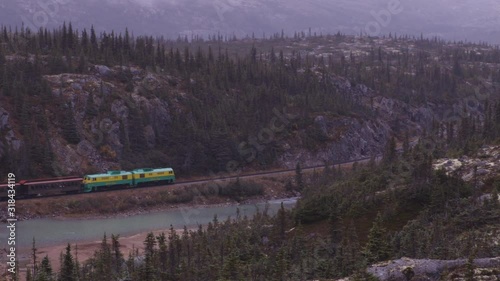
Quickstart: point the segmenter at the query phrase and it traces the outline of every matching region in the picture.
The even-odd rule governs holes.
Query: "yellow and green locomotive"
[[[101,190],[105,188],[130,187],[136,187],[157,185],[166,184],[170,184],[175,182],[175,175],[173,169],[169,168],[163,168],[157,169],[146,168],[142,169],[137,169],[130,172],[126,171],[108,171],[107,173],[103,174],[86,175],[83,179],[83,192],[89,192]]]

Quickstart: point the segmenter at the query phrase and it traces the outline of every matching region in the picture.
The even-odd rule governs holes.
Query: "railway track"
[[[287,174],[295,171],[295,169],[283,169],[279,170],[267,171],[245,174],[229,174],[225,175],[193,180],[177,181],[174,184],[166,185],[149,186],[154,187],[188,185],[207,183],[215,183],[229,181],[229,180],[254,178],[266,176]],[[43,179],[27,181],[22,181],[16,184],[18,187],[20,183],[25,184],[30,184],[34,185],[42,183],[55,184],[55,185],[63,183],[72,183],[81,182],[82,178],[80,177],[64,177],[66,178],[50,179]],[[70,191],[62,191],[63,186],[62,185],[60,190],[56,189],[49,193],[42,196],[31,196],[24,198],[20,197],[16,197],[16,200],[26,200],[42,198],[51,198],[79,194],[74,188],[70,188]],[[339,162],[333,164],[330,166],[346,165],[370,161],[371,157],[361,158],[361,159]],[[325,168],[325,165],[317,165],[302,168],[302,172],[307,172]],[[109,188],[96,192],[108,192],[132,190],[129,188]],[[0,190],[7,189],[7,184],[0,184]],[[376,159],[380,157],[381,156],[377,156]],[[39,190],[43,192],[43,189]]]

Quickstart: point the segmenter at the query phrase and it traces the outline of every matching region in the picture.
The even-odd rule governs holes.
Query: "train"
[[[47,179],[22,180],[15,183],[15,191],[16,198],[25,198],[49,196],[67,194],[71,194],[86,193],[114,189],[135,188],[149,186],[166,185],[175,183],[175,174],[173,168],[143,168],[130,171],[110,171],[100,174],[91,174],[80,177],[63,177]],[[8,199],[9,184],[0,184],[0,200],[4,200]]]

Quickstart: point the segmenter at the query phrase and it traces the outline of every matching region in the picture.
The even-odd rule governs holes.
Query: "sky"
[[[232,34],[239,36],[269,34],[284,30],[289,34],[310,29],[318,32],[329,33],[341,32],[355,34],[363,33],[374,36],[392,33],[434,36],[452,40],[486,41],[492,43],[500,43],[500,0],[420,0],[416,1],[404,0],[15,0],[0,0],[0,24],[11,25],[19,25],[23,23],[37,29],[41,27],[53,28],[69,21],[78,28],[82,29],[94,25],[99,31],[123,30],[127,27],[136,34],[162,35],[175,38],[180,35],[195,34],[204,36],[217,33]]]

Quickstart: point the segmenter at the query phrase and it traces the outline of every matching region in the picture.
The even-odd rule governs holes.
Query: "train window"
[[[173,174],[172,170],[171,172],[170,170],[169,174]]]
[[[129,178],[125,175],[123,176],[122,177],[123,180],[125,180]]]
[[[145,176],[145,174],[140,174],[140,178],[144,178]]]

